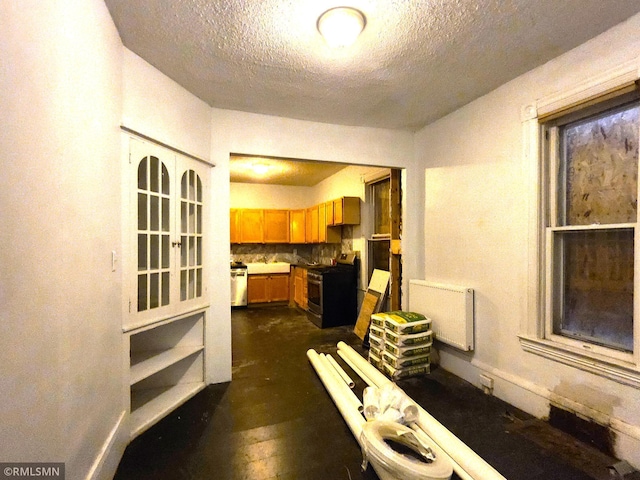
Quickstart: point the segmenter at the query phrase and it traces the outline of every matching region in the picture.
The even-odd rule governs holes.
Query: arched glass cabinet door
[[[203,291],[203,185],[201,178],[194,170],[190,169],[184,172],[181,178],[180,197],[180,233],[181,237],[180,274],[180,302],[202,297]]]
[[[130,175],[129,217],[131,222],[129,242],[132,259],[131,266],[127,266],[127,282],[129,294],[129,317],[126,322],[128,328],[152,323],[162,318],[167,318],[208,305],[206,278],[206,260],[205,249],[208,188],[210,171],[210,166],[160,147],[137,139],[130,139],[129,157]]]
[[[143,156],[138,165],[137,176],[138,187],[137,196],[137,257],[138,261],[137,286],[137,311],[140,312],[170,305],[171,279],[171,196],[171,178],[166,164],[155,155]]]

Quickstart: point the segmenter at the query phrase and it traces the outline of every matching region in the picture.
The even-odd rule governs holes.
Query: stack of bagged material
[[[369,354],[369,362],[383,372],[393,380],[430,372],[430,358],[433,339],[433,334],[431,330],[431,320],[423,315],[415,312],[394,311],[372,315],[369,336],[370,347]]]

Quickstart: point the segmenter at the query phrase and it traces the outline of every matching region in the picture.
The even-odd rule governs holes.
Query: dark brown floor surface
[[[233,337],[233,380],[229,383],[210,386],[131,443],[125,453],[115,478],[119,480],[167,480],[171,479],[252,480],[374,480],[378,478],[370,467],[362,472],[360,448],[307,360],[307,348],[332,354],[344,366],[335,352],[337,343],[342,340],[363,352],[360,340],[352,333],[352,327],[339,327],[321,330],[312,324],[299,311],[283,306],[234,310],[232,315]],[[509,405],[491,396],[437,367],[429,376],[400,381],[399,385],[417,402],[509,480],[581,480],[610,478],[607,468],[615,460]],[[358,380],[355,391],[361,393],[365,385]]]

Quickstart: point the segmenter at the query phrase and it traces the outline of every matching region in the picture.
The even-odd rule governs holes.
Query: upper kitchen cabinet
[[[360,224],[360,197],[342,197],[333,201],[333,225],[356,225]]]
[[[326,224],[327,226],[331,226],[335,225],[334,212],[334,205],[333,201],[329,201],[325,203],[325,214]]]
[[[288,210],[264,210],[264,243],[289,243],[290,239],[290,223],[289,225],[290,214]]]
[[[295,244],[302,244],[306,242],[306,210],[301,209],[299,210],[292,210],[289,212],[290,226],[290,243]]]
[[[319,243],[318,219],[318,205],[307,209],[306,212],[306,237],[307,243]]]
[[[239,219],[240,243],[263,243],[264,235],[264,211],[260,209],[241,209],[240,211]]]
[[[342,239],[342,233],[340,227],[329,226],[328,222],[329,220],[327,214],[328,210],[327,207],[327,203],[318,204],[318,237],[319,243],[340,243]],[[334,205],[331,201],[330,205]]]
[[[240,243],[239,220],[239,209],[230,209],[230,243]]]

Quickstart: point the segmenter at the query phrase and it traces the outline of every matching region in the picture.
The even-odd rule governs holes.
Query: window
[[[529,315],[519,339],[525,350],[629,385],[640,386],[640,363],[639,276],[635,275],[640,239],[637,207],[640,133],[640,95],[636,86],[638,65],[626,65],[587,81],[570,91],[545,99],[523,109],[526,150],[531,167],[531,226]]]
[[[594,114],[578,112],[544,124],[546,144],[545,155],[548,174],[548,188],[546,196],[546,236],[549,252],[545,266],[550,284],[550,333],[625,352],[633,352],[634,234],[637,217],[639,105],[635,98],[628,103],[609,108],[606,101],[602,106],[606,110]]]

